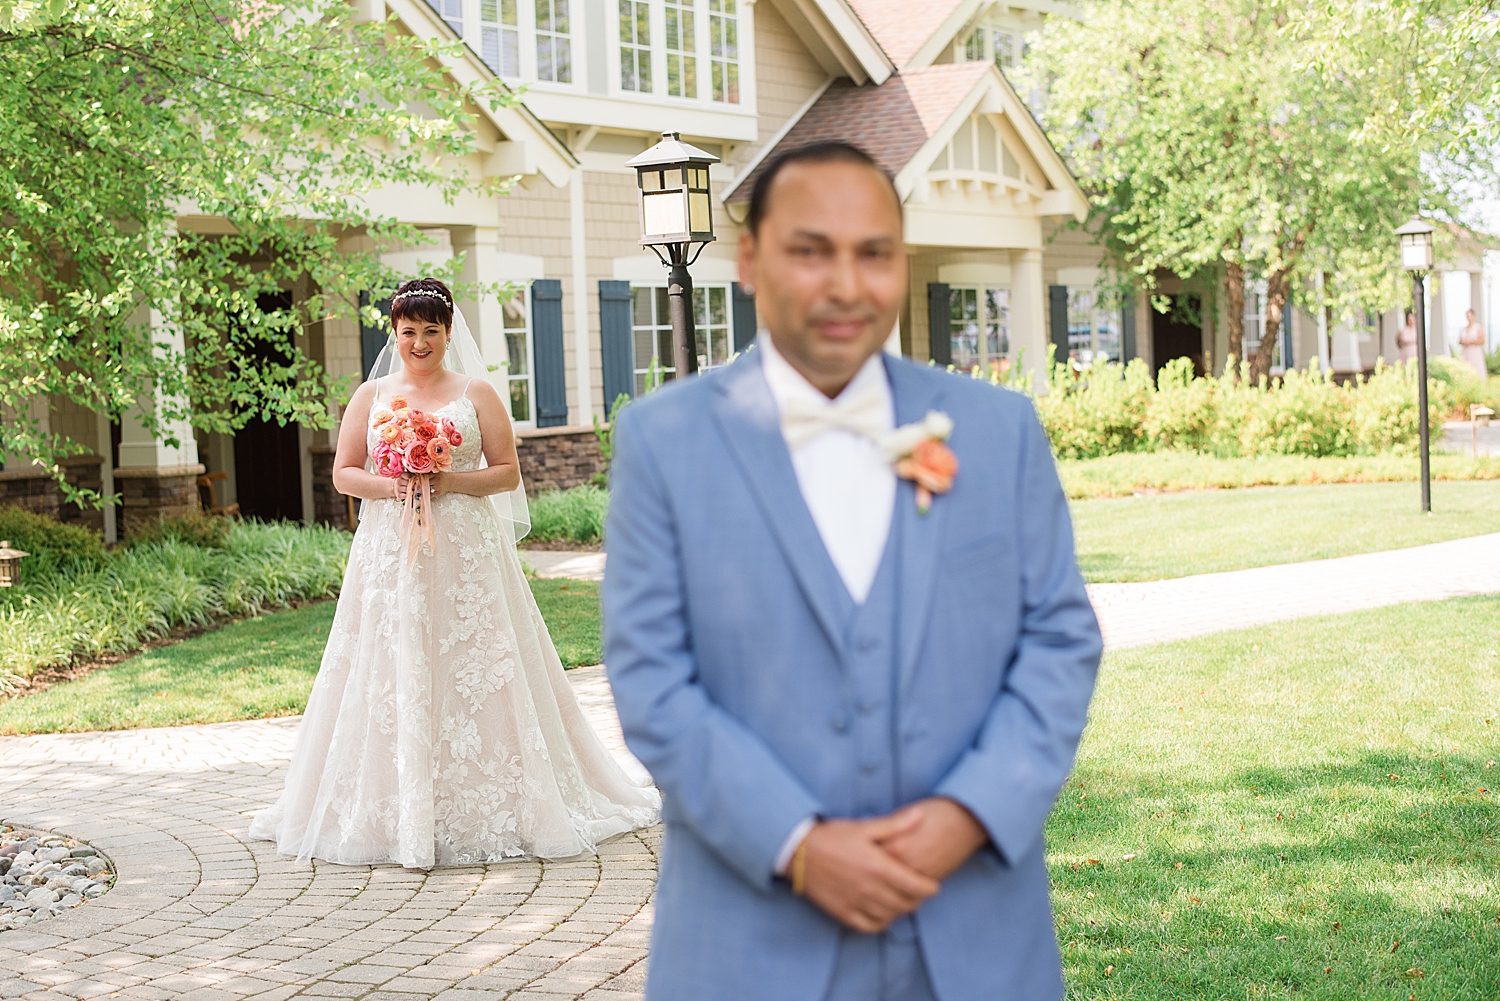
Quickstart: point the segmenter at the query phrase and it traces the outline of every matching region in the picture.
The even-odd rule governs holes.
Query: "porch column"
[[[570,212],[571,288],[573,318],[574,406],[570,413],[570,424],[590,424],[592,419],[591,353],[590,347],[588,270],[585,217],[584,169],[580,166],[572,174],[569,185]]]
[[[1447,273],[1434,270],[1427,281],[1427,300],[1429,315],[1427,336],[1429,356],[1447,356],[1451,354],[1446,326],[1446,311],[1444,307]]]
[[[1011,251],[1011,339],[1016,350],[1024,350],[1021,364],[1025,371],[1032,376],[1034,391],[1040,396],[1047,392],[1046,364],[1048,341],[1046,322],[1046,306],[1042,267],[1042,252],[1038,250]]]
[[[121,443],[119,449],[119,465],[113,471],[115,486],[121,496],[121,511],[117,519],[122,535],[128,535],[132,527],[150,523],[163,516],[172,517],[189,513],[199,508],[196,478],[203,473],[191,424],[185,420],[163,423],[160,434],[152,436],[143,420],[154,411],[160,415],[168,401],[148,392],[121,415]],[[182,352],[184,345],[182,332],[168,324],[159,310],[142,307],[135,316],[135,322],[148,325],[154,342],[174,352]],[[169,436],[178,440],[176,445],[166,441]]]
[[[1469,272],[1470,284],[1470,303],[1469,308],[1473,311],[1476,322],[1488,333],[1488,325],[1485,307],[1484,284],[1484,274],[1482,270]],[[1488,341],[1484,349],[1489,350]]]
[[[495,367],[489,374],[489,378],[503,399],[508,399],[507,370],[508,353],[504,333],[503,307],[498,296],[488,294],[477,298],[460,299],[454,304],[462,313],[474,336],[486,365]],[[467,283],[500,281],[499,249],[499,227],[455,227],[451,232],[454,254],[466,255],[459,281]]]

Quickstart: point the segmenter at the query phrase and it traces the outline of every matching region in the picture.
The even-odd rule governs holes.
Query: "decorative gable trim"
[[[565,187],[580,162],[560,139],[542,124],[523,102],[511,106],[491,109],[486,103],[478,106],[479,113],[499,130],[505,139],[486,151],[484,172],[491,175],[539,174],[555,187]],[[457,42],[461,41],[451,28],[425,0],[384,0],[385,6],[398,17],[403,26],[418,38]],[[494,73],[465,45],[460,60],[443,57],[444,70],[462,85],[497,79]]]
[[[871,83],[882,84],[895,70],[895,66],[879,43],[846,0],[770,0],[809,51],[831,77],[846,76],[857,84]]]

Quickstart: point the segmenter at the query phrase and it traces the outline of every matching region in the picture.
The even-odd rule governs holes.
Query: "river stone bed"
[[[49,919],[104,894],[113,883],[115,876],[111,863],[95,849],[72,839],[49,833],[15,828],[0,823],[0,932]]]

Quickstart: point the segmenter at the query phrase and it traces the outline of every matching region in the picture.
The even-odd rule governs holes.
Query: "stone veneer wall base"
[[[114,472],[116,488],[121,497],[119,517],[120,534],[123,539],[143,526],[154,524],[164,517],[179,517],[201,510],[201,504],[196,479],[206,471],[202,463],[174,467],[118,467]]]
[[[81,507],[67,500],[50,472],[32,465],[19,468],[0,470],[0,506],[12,505],[55,518],[63,523],[76,524],[102,535],[104,528],[103,509],[91,506]],[[98,455],[83,455],[61,459],[67,481],[74,487],[99,492],[102,488],[102,460]]]

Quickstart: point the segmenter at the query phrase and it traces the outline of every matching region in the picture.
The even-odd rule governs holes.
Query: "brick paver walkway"
[[[108,894],[49,921],[0,934],[0,998],[58,1001],[104,997],[160,1001],[286,1001],[291,998],[379,1001],[490,1001],[502,998],[615,1001],[641,997],[659,830],[615,839],[596,857],[561,863],[521,862],[418,872],[392,867],[309,866],[276,857],[269,843],[243,840],[249,818],[279,792],[297,721],[288,719],[112,733],[0,738],[0,820],[64,833],[95,845],[115,861],[120,880]],[[1144,584],[1096,585],[1091,589],[1110,647],[1129,646],[1289,618],[1500,590],[1499,534],[1406,550]],[[602,668],[570,671],[583,706],[611,749],[627,759]],[[601,556],[566,565],[577,554],[545,554],[556,558],[547,570],[592,575],[602,568]]]

